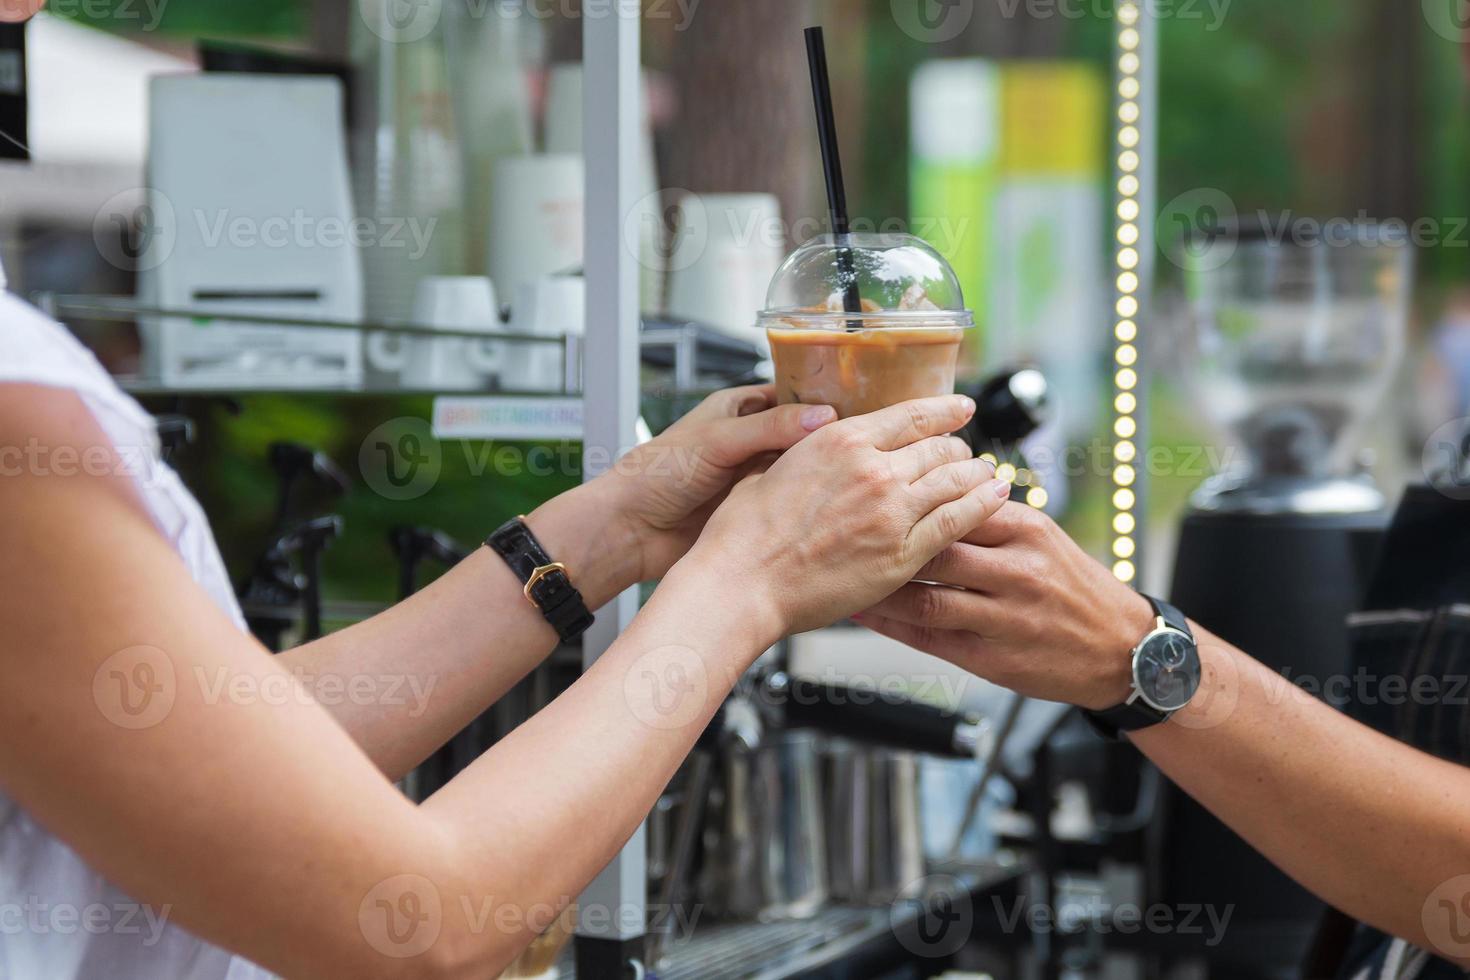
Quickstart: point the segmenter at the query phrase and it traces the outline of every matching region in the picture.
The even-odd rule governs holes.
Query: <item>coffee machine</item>
[[[1389,516],[1384,495],[1356,462],[1352,434],[1374,413],[1396,372],[1404,348],[1412,271],[1411,251],[1403,236],[1378,224],[1329,224],[1310,234],[1283,224],[1218,228],[1188,242],[1181,258],[1188,309],[1183,321],[1184,384],[1222,436],[1217,472],[1194,495],[1180,531],[1170,599],[1188,615],[1288,679],[1324,683],[1348,669],[1347,617],[1357,606]],[[1249,955],[1294,957],[1322,906],[1201,808],[1177,791],[1169,797],[1164,824],[1162,890],[1168,901],[1237,902],[1241,938],[1255,945]]]

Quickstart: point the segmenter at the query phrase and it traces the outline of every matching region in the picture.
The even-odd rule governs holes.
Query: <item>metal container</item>
[[[700,890],[711,909],[730,917],[765,921],[809,917],[827,901],[826,840],[824,833],[817,736],[807,732],[775,732],[754,749],[738,741],[727,746],[722,754],[719,799]]]
[[[919,806],[919,766],[915,754],[833,740],[824,754],[828,881],[833,898],[844,903],[883,905],[908,896],[919,886],[926,871]]]

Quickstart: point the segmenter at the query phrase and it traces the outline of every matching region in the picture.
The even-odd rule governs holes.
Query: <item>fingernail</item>
[[[1008,481],[1002,480],[994,480],[988,485],[990,490],[998,499],[1005,500],[1009,498],[1011,494],[1011,485]]]
[[[964,411],[968,415],[972,415],[976,409],[976,404],[974,400],[968,396],[960,395],[960,403]]]
[[[997,464],[992,460],[981,457],[977,457],[977,461],[987,468],[990,474],[993,475],[997,470]]]
[[[837,419],[837,413],[834,407],[823,405],[811,406],[803,410],[800,416],[801,426],[808,431],[813,431]]]

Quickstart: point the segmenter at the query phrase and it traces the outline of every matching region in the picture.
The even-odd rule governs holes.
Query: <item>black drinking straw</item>
[[[844,239],[851,233],[836,130],[823,30],[820,26],[804,29],[829,207],[831,230],[839,246],[836,257],[839,275],[844,287],[844,309],[850,313],[862,313],[862,307],[852,250],[844,245]],[[858,321],[849,321],[848,329],[860,329]]]

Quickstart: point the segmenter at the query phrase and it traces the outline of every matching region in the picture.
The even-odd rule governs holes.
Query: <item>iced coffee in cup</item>
[[[906,400],[953,393],[960,346],[966,330],[973,327],[973,317],[964,307],[961,290],[949,264],[930,245],[910,235],[854,235],[817,237],[796,250],[775,275],[759,323],[767,332],[774,364],[776,389],[780,403],[829,404],[844,418],[874,411]]]

